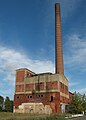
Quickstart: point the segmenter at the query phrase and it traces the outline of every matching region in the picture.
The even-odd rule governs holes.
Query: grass
[[[35,115],[31,114],[24,114],[14,113],[4,112],[0,112],[0,120],[64,120],[66,119],[62,116],[54,115],[41,115],[33,114]]]

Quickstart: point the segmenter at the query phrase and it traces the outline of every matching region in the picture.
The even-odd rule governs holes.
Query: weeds
[[[54,115],[44,115],[30,114],[32,115],[28,114],[24,114],[12,113],[5,112],[1,112],[0,115],[0,120],[64,120],[66,119],[62,116]]]

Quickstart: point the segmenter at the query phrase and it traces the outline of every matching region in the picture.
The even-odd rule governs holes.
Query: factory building
[[[62,36],[60,11],[60,3],[56,3],[55,6],[55,74],[48,72],[50,73],[43,73],[37,74],[33,72],[32,71],[25,68],[17,69],[16,72],[15,92],[14,99],[14,112],[25,113],[37,113],[42,114],[47,113],[45,114],[56,113],[62,113],[67,112],[68,108],[68,104],[72,101],[73,95],[73,94],[69,92],[68,87],[68,81],[64,74],[63,54],[62,47]]]

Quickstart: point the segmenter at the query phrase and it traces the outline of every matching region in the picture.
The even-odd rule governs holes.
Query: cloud
[[[32,69],[35,73],[36,71],[36,73],[49,71],[53,72],[55,72],[51,70],[54,70],[53,65],[53,63],[51,61],[43,60],[44,61],[40,60],[33,60],[29,57],[23,53],[21,53],[12,49],[11,49],[4,47],[0,46],[0,62],[1,68],[5,69],[9,71],[13,71],[12,72],[18,68],[23,67],[27,67],[25,68]],[[40,69],[37,69],[38,68]]]
[[[73,90],[74,93],[76,91],[78,94],[78,92],[82,94],[86,94],[86,88],[80,88],[76,90],[74,89]]]
[[[64,52],[65,56],[64,55],[65,58],[65,64],[71,67],[72,68],[77,68],[75,67],[81,68],[82,71],[86,70],[86,37],[80,35],[74,34],[73,35],[69,35],[65,37],[66,41],[65,45],[64,43],[65,54]]]
[[[77,94],[79,92],[81,94],[86,94],[86,86],[85,88],[73,89],[72,88],[72,93],[76,92]],[[70,91],[71,91],[71,90],[70,89]]]
[[[69,86],[70,88],[80,84],[79,82],[69,82]]]
[[[8,48],[4,46],[0,46],[0,80],[1,78],[0,82],[1,80],[0,87],[0,91],[3,95],[10,94],[8,95],[12,95],[14,94],[13,90],[14,91],[13,87],[14,89],[15,77],[15,70],[19,68],[27,68],[31,70],[36,73],[45,72],[54,72],[54,65],[51,61],[45,60],[36,60],[30,59],[32,58],[23,53],[17,51],[13,49]],[[3,92],[4,90],[5,92],[5,93]],[[3,89],[2,87],[3,85]]]
[[[76,91],[80,93],[85,93],[86,95],[86,88],[82,88]]]

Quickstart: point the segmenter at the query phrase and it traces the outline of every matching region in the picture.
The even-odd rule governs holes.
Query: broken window
[[[43,97],[43,95],[40,96]]]
[[[29,97],[28,95],[28,98],[32,98],[31,94]]]
[[[32,96],[29,97],[32,98]]]
[[[50,97],[50,102],[54,101],[53,100],[53,96]]]
[[[39,95],[38,95],[39,97],[41,96]]]
[[[19,98],[19,96],[16,97]]]

